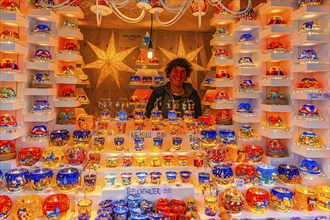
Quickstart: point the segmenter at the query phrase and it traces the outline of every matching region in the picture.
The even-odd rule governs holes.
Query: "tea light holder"
[[[131,185],[132,181],[133,174],[131,173],[122,173],[121,175],[122,181],[122,185],[126,186],[127,185]]]
[[[89,220],[91,218],[92,204],[92,200],[88,199],[83,199],[78,202],[78,220]]]
[[[180,151],[181,149],[182,141],[182,137],[173,137],[172,139],[173,149],[176,151]]]
[[[162,150],[163,142],[163,138],[159,138],[155,137],[154,139],[153,137],[153,151],[160,151]]]
[[[137,155],[139,156],[136,156],[136,160],[135,161],[137,162],[135,163],[137,167],[142,167],[146,166],[146,156],[141,155]]]
[[[92,150],[96,152],[102,152],[104,149],[105,139],[106,138],[101,136],[99,137],[94,137],[92,145]]]
[[[163,155],[163,160],[164,166],[169,167],[174,166],[174,156],[172,155],[165,155],[164,157]]]
[[[255,187],[251,187],[253,188],[249,188],[246,192],[246,201],[249,206],[252,210],[253,212],[260,213],[264,213],[270,203],[270,196],[267,190],[264,190],[266,189]]]
[[[262,183],[264,185],[272,185],[276,182],[278,177],[278,173],[275,166],[266,164],[259,164],[257,167],[257,175],[258,181]]]
[[[240,163],[244,161],[246,155],[245,154],[244,146],[231,144],[227,146],[227,151],[226,155],[231,162],[236,163]]]
[[[56,183],[60,190],[65,191],[69,191],[74,190],[80,187],[80,173],[78,169],[76,168],[65,168],[58,171],[56,178]]]
[[[40,160],[41,156],[41,149],[37,147],[29,147],[27,148],[22,148],[19,153],[18,160],[20,166],[32,166],[37,162]]]
[[[317,186],[316,188],[318,199],[318,207],[322,209],[323,210],[330,211],[330,187],[328,186]]]
[[[279,179],[282,183],[287,184],[295,184],[299,182],[300,178],[300,174],[298,166],[285,164],[282,164],[278,166],[278,169]]]
[[[19,168],[21,169],[15,168],[17,169],[12,169],[6,172],[5,175],[5,186],[9,193],[10,192],[19,192],[24,190],[29,182],[30,182],[30,174],[28,170],[24,168]]]
[[[236,178],[245,180],[244,181],[245,186],[246,185],[248,184],[252,184],[254,181],[257,173],[256,169],[253,165],[247,164],[238,164],[235,170]]]
[[[316,190],[307,187],[301,186],[299,186],[295,188],[294,199],[294,203],[298,209],[305,212],[309,212],[315,210],[317,206],[318,201],[317,194]]]
[[[91,131],[89,130],[82,129],[78,129],[73,132],[73,139],[75,144],[80,144],[78,145],[86,146],[86,145],[88,146],[89,141],[90,143],[91,137]]]
[[[190,183],[191,172],[189,171],[182,171],[178,174],[180,174],[182,184],[183,183]]]
[[[158,167],[161,166],[161,160],[159,156],[152,156],[150,162],[150,166],[154,167]]]
[[[50,135],[50,141],[51,145],[56,146],[65,146],[68,142],[70,138],[70,134],[68,130],[53,130]]]
[[[123,159],[123,167],[131,167],[133,164],[133,156],[124,156]]]
[[[176,179],[177,175],[177,172],[173,171],[168,171],[167,173],[166,171],[166,176],[168,183],[174,183]]]
[[[114,168],[112,167],[117,167],[118,165],[118,160],[119,160],[118,156],[110,156],[106,159],[108,160],[107,167]]]
[[[248,145],[244,147],[245,152],[245,156],[247,157],[248,162],[253,163],[258,163],[262,160],[264,151],[262,147],[263,146],[253,145]]]
[[[205,196],[204,199],[205,204],[204,211],[207,216],[216,216],[217,212],[218,201],[217,197],[216,197],[212,195],[207,195],[209,196]]]
[[[134,142],[135,150],[138,151],[142,151],[144,148],[144,138],[134,138]]]
[[[138,172],[137,174],[136,172],[137,181],[139,185],[143,185],[147,184],[147,180],[148,174],[147,172]]]
[[[30,172],[31,188],[36,191],[41,191],[45,190],[48,186],[50,186],[52,182],[53,174],[52,170],[48,168],[40,168],[42,169],[37,169]]]
[[[127,196],[128,203],[127,201],[128,208],[138,208],[139,202],[139,201],[141,198],[141,196],[137,195],[135,195],[131,194]],[[140,209],[142,210],[138,210],[141,211],[139,214],[142,214],[142,211],[144,210]]]
[[[115,150],[118,151],[123,151],[124,149],[124,141],[125,141],[124,137],[116,137],[114,138]]]
[[[46,219],[65,219],[66,217],[66,215],[70,208],[70,201],[69,197],[65,194],[52,194],[54,195],[47,196],[44,201],[42,207],[43,214],[46,216]]]
[[[204,154],[202,152],[198,151],[194,153],[194,157],[193,161],[194,163],[194,167],[199,168],[203,166],[204,162]]]
[[[150,174],[151,180],[151,184],[154,184],[159,185],[161,180],[162,173],[160,172],[151,172]]]
[[[62,148],[56,147],[52,146],[54,147],[47,147],[43,150],[41,159],[44,164],[44,167],[58,167],[64,155],[64,152]]]
[[[198,175],[198,180],[200,189],[207,189],[207,188],[209,184],[210,178],[210,174],[205,172],[199,172]]]
[[[288,212],[293,206],[294,202],[293,201],[293,192],[290,190],[284,187],[275,187],[271,189],[270,196],[273,206],[276,211],[284,212]]]
[[[178,165],[181,166],[185,166],[183,167],[188,166],[188,156],[184,155],[179,155],[178,158]]]
[[[105,174],[105,184],[111,186],[113,186],[115,183],[117,175],[116,173],[107,173],[109,174]]]
[[[227,185],[231,183],[233,178],[233,172],[232,168],[228,165],[222,164],[218,165],[216,165],[213,167],[212,174],[212,178],[217,184],[222,185]]]
[[[220,197],[223,205],[226,210],[229,211],[234,214],[239,214],[243,209],[245,205],[245,199],[243,194],[240,190],[233,188],[228,188],[223,191]]]
[[[91,192],[95,190],[96,188],[97,176],[98,175],[89,173],[84,176],[84,188],[87,192]]]

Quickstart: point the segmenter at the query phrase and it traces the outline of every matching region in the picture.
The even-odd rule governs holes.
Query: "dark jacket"
[[[159,101],[158,110],[162,111],[163,118],[167,118],[168,110],[168,100],[175,100],[179,103],[178,104],[176,111],[177,111],[181,112],[181,116],[183,116],[183,112],[182,105],[184,101],[188,100],[192,100],[194,103],[194,117],[197,118],[202,115],[201,102],[199,96],[197,92],[190,83],[184,83],[183,86],[184,90],[184,94],[181,96],[174,96],[170,91],[170,82],[167,82],[165,85],[156,87],[150,87],[153,91],[150,97],[146,107],[147,117],[150,118],[151,112],[154,108],[154,103],[155,103],[157,99],[161,97],[161,100]],[[172,111],[172,105],[171,107],[170,111],[171,109]]]

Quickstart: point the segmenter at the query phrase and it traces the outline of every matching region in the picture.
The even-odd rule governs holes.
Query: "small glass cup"
[[[271,195],[270,197],[274,208],[276,211],[283,212],[287,212],[292,208],[294,203],[293,198],[293,192],[290,190],[284,187],[275,187],[273,188],[272,188],[270,193]]]
[[[142,151],[144,148],[144,139],[142,138],[135,138],[134,141],[135,150],[138,151]]]
[[[156,151],[160,151],[162,150],[163,142],[163,138],[159,138],[155,137],[154,139],[153,137],[153,150]]]
[[[124,149],[124,140],[126,140],[122,137],[116,137],[114,138],[115,150],[118,151],[123,151]]]
[[[205,172],[199,172],[198,175],[198,180],[200,189],[206,189],[209,184],[210,178],[210,174]]]
[[[188,164],[188,156],[183,155],[179,155],[181,156],[178,156],[178,165],[181,166],[187,166]]]
[[[164,157],[163,155],[164,165],[164,166],[169,167],[169,166],[173,166],[174,164],[174,156],[172,155],[165,155]]]
[[[118,160],[119,160],[118,156],[109,156],[108,158],[108,162],[107,167],[117,167],[118,165]]]
[[[173,147],[175,151],[180,151],[181,149],[182,141],[182,137],[173,137],[172,140]]]
[[[294,203],[298,209],[305,212],[309,212],[315,210],[317,206],[317,202],[318,200],[316,190],[314,190],[310,188],[302,186],[299,186],[295,188],[294,199]]]
[[[176,179],[177,175],[177,172],[172,171],[168,171],[167,173],[166,171],[166,176],[168,183],[174,183]]]
[[[151,179],[151,183],[154,184],[155,184],[159,185],[161,181],[161,177],[162,173],[160,172],[151,172],[150,175]]]
[[[99,153],[90,153],[89,156],[89,167],[96,169],[100,168],[101,154]]]
[[[117,129],[117,133],[120,134],[125,134],[126,130],[126,123],[124,122],[117,122],[116,125]]]
[[[264,185],[273,185],[277,180],[278,176],[277,171],[275,166],[266,164],[259,164],[257,167],[257,175],[258,181],[262,183]]]
[[[133,164],[133,156],[124,156],[123,159],[123,166],[126,167],[131,167]]]
[[[204,156],[204,154],[202,152],[198,151],[194,153],[194,161],[193,159],[194,163],[194,167],[199,168],[203,166]]]
[[[137,179],[137,183],[138,181],[139,185],[142,185],[147,184],[147,179],[148,173],[146,172],[138,172],[137,174],[136,172]]]
[[[78,202],[78,220],[88,220],[92,217],[91,216],[92,200],[88,199],[83,199]]]
[[[91,192],[95,190],[96,186],[97,176],[96,174],[88,174],[84,176],[84,188],[87,192]]]
[[[159,167],[161,164],[161,160],[159,156],[152,156],[151,158],[150,165],[153,167]]]
[[[133,174],[131,173],[122,173],[121,176],[122,180],[122,184],[125,185],[131,185],[132,181],[132,178]]]
[[[216,197],[212,195],[209,195],[204,197],[205,205],[205,214],[208,216],[215,216],[217,213],[217,204],[218,200],[217,197]]]
[[[105,181],[106,185],[114,185],[115,183],[116,178],[117,174],[113,173],[108,173],[110,174],[105,174]]]
[[[141,167],[147,166],[146,165],[146,156],[142,156],[140,155],[136,157],[136,166]]]
[[[180,172],[181,182],[184,183],[190,183],[191,172],[189,171],[182,171]]]

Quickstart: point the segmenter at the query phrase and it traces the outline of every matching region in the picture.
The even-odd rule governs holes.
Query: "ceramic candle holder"
[[[270,203],[270,196],[267,190],[263,189],[264,188],[253,187],[251,188],[249,188],[246,192],[246,199],[247,203],[252,210],[253,212],[260,213],[264,213]]]
[[[30,182],[30,175],[28,170],[23,168],[18,169],[17,167],[16,169],[12,169],[6,172],[5,177],[5,185],[6,189],[10,192],[19,192],[24,190],[29,182]]]
[[[293,206],[294,202],[293,201],[293,192],[288,189],[284,187],[275,187],[273,188],[272,188],[270,193],[271,195],[271,199],[273,206],[276,211],[284,212],[288,212]]]
[[[294,199],[294,203],[298,209],[305,212],[309,212],[315,210],[317,206],[318,201],[317,194],[316,190],[307,187],[301,186],[299,186],[295,188]]]
[[[42,191],[46,189],[47,187],[51,185],[53,176],[53,172],[51,169],[47,168],[40,168],[42,169],[37,169],[30,172],[31,188],[36,191]]]
[[[300,179],[300,175],[299,168],[296,166],[294,165],[282,164],[278,166],[278,169],[279,179],[282,183],[287,184],[294,184],[298,183]]]
[[[276,182],[278,177],[278,173],[276,167],[272,165],[264,164],[259,164],[257,167],[257,175],[258,181],[262,183],[264,185],[272,185]]]
[[[56,183],[60,190],[65,191],[69,191],[74,190],[80,187],[80,174],[78,169],[76,168],[65,168],[58,171],[56,178]]]

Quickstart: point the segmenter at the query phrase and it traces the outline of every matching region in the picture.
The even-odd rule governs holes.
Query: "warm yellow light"
[[[274,9],[269,12],[273,13],[277,13],[283,11],[280,9]]]
[[[48,18],[41,17],[37,17],[38,20],[44,21],[48,21]]]
[[[71,14],[65,14],[65,16],[70,17],[75,17],[75,15]]]
[[[227,23],[224,21],[222,21],[217,23],[220,25],[223,25]]]
[[[73,37],[64,37],[67,39],[76,39]]]
[[[276,38],[282,36],[280,35],[272,35],[269,37],[274,38]]]
[[[303,16],[303,18],[312,18],[318,16],[315,14],[310,14]]]
[[[251,28],[243,28],[242,31],[251,31],[253,29]]]
[[[305,43],[301,45],[305,46],[311,46],[316,44],[314,43]]]
[[[9,26],[19,26],[15,23],[9,22],[5,22],[3,23]]]
[[[49,45],[45,43],[41,43],[38,45],[43,46],[49,46]]]

